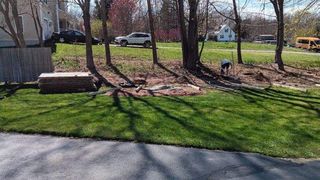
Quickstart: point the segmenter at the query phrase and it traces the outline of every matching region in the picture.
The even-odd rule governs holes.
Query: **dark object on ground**
[[[124,83],[119,83],[119,87],[120,86],[123,88],[129,88],[136,87],[135,84],[134,84],[127,82],[122,82]]]
[[[97,88],[94,81],[94,77],[89,73],[81,72],[73,72],[71,73],[44,73],[39,76],[39,80],[38,80],[40,91],[40,93],[48,94],[49,93],[63,93],[82,92],[97,91]]]
[[[144,85],[147,84],[146,80],[142,78],[137,78],[133,80],[134,84],[140,85]]]
[[[52,36],[53,40],[57,41],[55,42],[66,43],[86,43],[86,36],[82,32],[71,30],[67,30],[69,31],[63,31],[59,33],[54,32]],[[95,45],[99,44],[100,42],[101,41],[96,38],[92,38],[92,44]]]
[[[229,74],[229,70],[232,66],[232,62],[226,59],[225,59],[221,61],[221,75],[225,75],[224,74],[228,75]]]

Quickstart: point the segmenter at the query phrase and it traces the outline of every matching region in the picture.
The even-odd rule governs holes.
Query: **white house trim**
[[[234,31],[233,31],[231,27],[225,24],[226,25],[222,25],[218,31],[213,31],[208,33],[206,39],[207,40],[208,40],[210,36],[216,36],[216,40],[219,42],[231,42],[236,40],[236,35]]]

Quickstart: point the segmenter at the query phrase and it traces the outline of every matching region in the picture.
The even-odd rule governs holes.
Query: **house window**
[[[220,39],[223,39],[224,37],[224,35],[220,35]]]
[[[226,27],[225,32],[229,32],[229,29],[227,28]]]
[[[21,25],[21,29],[23,33],[24,31],[24,25],[23,20],[23,16],[19,16],[19,24]]]

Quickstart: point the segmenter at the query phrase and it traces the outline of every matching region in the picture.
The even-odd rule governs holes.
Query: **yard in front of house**
[[[91,97],[86,93],[41,95],[38,89],[22,88],[11,92],[0,85],[0,94],[5,97],[0,102],[0,130],[6,132],[37,133],[64,136],[98,138],[164,144],[169,144],[183,146],[236,151],[255,152],[271,156],[290,157],[320,158],[320,90],[311,90],[306,93],[284,89],[251,90],[247,89],[234,92],[226,92],[213,90],[204,95],[184,97],[171,97],[167,96],[157,97],[126,97],[116,95]]]
[[[86,93],[40,95],[37,86],[28,85],[17,88],[0,86],[0,131],[7,132],[34,133],[85,138],[95,138],[163,144],[169,144],[182,146],[235,151],[254,152],[272,156],[287,157],[320,158],[320,90],[313,86],[319,81],[318,70],[320,63],[316,54],[302,54],[286,51],[284,55],[285,62],[290,65],[295,65],[300,68],[286,67],[287,72],[281,73],[275,71],[273,66],[263,65],[264,62],[272,62],[273,52],[256,52],[247,51],[243,53],[246,63],[252,58],[253,65],[237,65],[238,77],[241,81],[246,80],[250,83],[259,83],[269,86],[263,90],[242,88],[234,91],[225,91],[209,88],[195,96],[164,96],[154,97],[126,96],[116,93],[109,95],[90,96]],[[114,68],[106,67],[103,59],[104,51],[103,46],[94,46],[95,62],[98,70],[105,78],[113,83],[119,83],[124,77],[132,79],[137,75],[150,74],[148,81],[164,83],[177,79],[176,74],[185,76],[204,86],[210,84],[196,74],[189,74],[181,69],[181,53],[179,48],[164,48],[166,44],[159,44],[159,52],[163,67],[152,68],[150,49],[129,47],[125,48],[111,46]],[[85,45],[58,44],[57,53],[53,55],[54,63],[57,71],[85,71]],[[222,58],[230,56],[231,52],[206,49],[203,55],[205,64],[213,73],[205,74],[213,80],[218,70],[217,66]],[[301,84],[312,88],[304,92],[275,87],[270,85],[270,81]],[[261,73],[265,79],[259,79]],[[170,44],[176,46],[179,44]]]

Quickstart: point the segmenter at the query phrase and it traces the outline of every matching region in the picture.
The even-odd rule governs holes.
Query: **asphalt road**
[[[320,179],[320,161],[310,161],[306,163],[300,163],[263,156],[258,154],[203,150],[198,149],[169,146],[153,145],[107,141],[97,141],[85,139],[73,139],[34,135],[4,134],[0,133],[0,179],[88,179],[92,180],[99,179],[195,179],[305,179]]]

